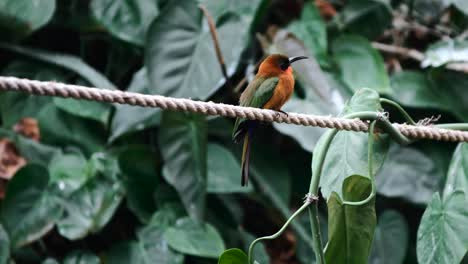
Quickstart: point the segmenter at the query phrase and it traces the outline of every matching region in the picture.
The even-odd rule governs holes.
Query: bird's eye
[[[280,64],[281,71],[282,70],[284,71],[287,70],[290,65],[289,61],[285,61],[281,63]]]

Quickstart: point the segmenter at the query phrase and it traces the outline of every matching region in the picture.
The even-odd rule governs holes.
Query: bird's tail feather
[[[248,185],[249,173],[249,165],[250,155],[251,145],[252,133],[252,129],[247,129],[247,133],[245,133],[244,140],[243,150],[242,152],[241,173],[242,174],[241,183],[242,186],[246,186]]]

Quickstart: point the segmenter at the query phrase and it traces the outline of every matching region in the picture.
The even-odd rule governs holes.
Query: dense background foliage
[[[344,112],[361,107],[379,107],[378,95],[395,100],[405,106],[416,120],[440,114],[439,123],[468,122],[468,52],[468,3],[463,0],[315,0],[199,0],[0,0],[0,75],[49,80],[97,87],[236,104],[241,91],[252,78],[257,64],[265,54],[309,55],[312,59],[295,65],[296,93],[283,110],[311,114],[338,115],[355,92],[360,91]],[[240,188],[239,146],[231,142],[233,120],[178,112],[164,112],[154,109],[8,93],[0,93],[0,263],[215,263],[223,250],[234,247],[245,250],[254,237],[274,233],[292,212],[300,206],[310,180],[312,152],[325,129],[281,124],[263,125],[255,138],[251,162],[252,182],[247,188]],[[387,139],[375,151],[377,194],[375,202],[377,217],[376,229],[369,231],[373,239],[369,263],[441,263],[458,263],[465,257],[468,246],[468,213],[466,197],[468,190],[468,146],[422,140],[404,148]],[[327,242],[327,198],[338,199],[349,194],[342,184],[367,175],[367,135],[341,131],[331,146],[323,172],[320,210],[323,235]],[[305,213],[289,230],[276,240],[266,243],[254,253],[258,263],[309,263],[313,261],[308,220]],[[335,240],[348,220],[365,219],[368,211],[344,208],[351,219],[342,219],[343,223],[333,222],[329,252],[337,247],[341,254],[354,254],[352,236]],[[207,22],[197,5],[204,4],[215,21],[229,79],[224,78],[214,50]],[[399,113],[389,106],[391,121],[404,121]],[[394,49],[400,46],[413,49],[409,57]]]

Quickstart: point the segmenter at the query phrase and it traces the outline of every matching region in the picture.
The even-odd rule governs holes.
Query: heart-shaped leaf
[[[463,191],[454,191],[447,195],[442,200],[438,192],[433,195],[431,200],[423,215],[417,234],[417,254],[419,263],[439,263],[443,264],[456,263],[460,263],[468,249],[468,234],[466,231],[466,223],[468,223],[468,213],[466,206],[468,199]]]
[[[22,37],[40,28],[49,22],[53,15],[55,10],[56,4],[56,0],[48,0],[26,1],[26,2],[14,0],[2,0],[0,3],[0,28],[2,29],[2,33],[8,36]]]
[[[328,218],[329,216],[328,232],[329,240],[325,250],[325,258],[327,263],[367,263],[371,248],[376,224],[375,203],[375,198],[363,205],[357,206],[347,205],[343,205],[340,196],[333,191],[327,203],[328,207]],[[371,181],[366,177],[354,175],[346,178],[343,184],[342,196],[348,201],[360,201],[366,199],[369,195],[371,191]]]
[[[90,5],[90,9],[97,20],[113,35],[125,41],[141,46],[144,44],[147,29],[155,17],[159,14],[158,1],[150,0],[127,0],[123,1],[103,0],[93,0]]]
[[[207,191],[211,193],[226,193],[245,192],[249,192],[253,189],[251,185],[244,187],[240,185],[240,165],[232,153],[220,145],[211,143],[208,146],[207,160],[208,168],[208,178]]]
[[[382,57],[371,45],[369,41],[361,37],[353,35],[344,35],[335,39],[332,44],[332,50],[333,56],[337,63],[340,69],[343,81],[354,91],[356,91],[361,88],[370,88],[375,90],[380,93],[390,92],[390,83]],[[355,66],[359,64],[359,68]]]
[[[232,248],[223,252],[219,258],[218,263],[219,264],[245,264],[248,262],[248,258],[246,254],[241,250],[236,248]]]
[[[225,249],[224,243],[219,233],[212,225],[205,223],[198,223],[187,217],[180,219],[171,227],[164,232],[164,236],[171,248],[179,252],[190,255],[209,258],[218,258]]]
[[[18,171],[9,183],[5,198],[2,203],[1,216],[1,221],[10,238],[11,248],[18,248],[39,239],[53,228],[56,221],[62,214],[62,209],[57,202],[54,196],[46,190],[49,182],[49,176],[47,171],[44,167],[37,165],[27,165]]]
[[[224,80],[215,52],[212,40],[207,26],[205,26],[202,14],[197,5],[196,1],[189,0],[171,1],[163,13],[157,17],[150,27],[146,44],[146,65],[151,83],[158,89],[156,93],[176,97],[206,99],[218,89]],[[222,53],[229,74],[233,73],[238,64],[240,56],[246,44],[246,34],[249,25],[242,19],[236,16],[232,16],[217,28]]]
[[[460,143],[456,149],[454,153],[448,170],[447,177],[443,193],[444,198],[454,190],[463,190],[467,195],[468,191],[468,143]]]
[[[369,263],[376,264],[398,264],[403,263],[406,255],[408,244],[409,235],[408,232],[408,225],[402,215],[398,211],[390,210],[386,210],[378,217],[378,224],[375,233],[371,254],[369,259]]]
[[[159,143],[164,161],[163,172],[164,177],[178,192],[190,216],[200,222],[204,216],[206,190],[207,168],[207,161],[206,152],[207,138],[206,125],[204,116],[192,113],[176,112],[170,112],[168,111],[163,113],[161,125],[161,130],[159,134]]]

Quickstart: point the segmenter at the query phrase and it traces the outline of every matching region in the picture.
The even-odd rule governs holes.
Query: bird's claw
[[[277,110],[276,113],[277,111],[277,117],[281,116],[279,115],[282,114],[286,115],[286,117],[289,117],[288,113],[281,110]]]

